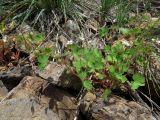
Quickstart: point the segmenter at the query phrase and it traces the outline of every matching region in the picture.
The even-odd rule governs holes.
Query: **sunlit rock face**
[[[155,116],[152,113],[150,108],[145,107],[145,106],[138,103],[139,102],[132,101],[128,101],[120,97],[116,96],[113,96],[109,97],[107,102],[104,105],[103,99],[96,99],[96,100],[92,105],[90,109],[90,113],[89,118],[95,120],[157,120],[157,117],[158,117],[159,120],[159,116]]]

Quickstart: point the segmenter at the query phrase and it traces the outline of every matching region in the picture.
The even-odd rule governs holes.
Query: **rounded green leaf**
[[[41,33],[37,34],[34,36],[35,41],[40,42],[38,41],[43,41],[45,37],[45,35]]]
[[[133,80],[140,83],[144,83],[145,82],[145,78],[140,74],[137,73],[132,76]]]
[[[103,94],[103,98],[106,99],[107,99],[110,94],[111,94],[111,90],[107,88],[107,89],[104,90]]]
[[[46,65],[47,65],[49,56],[47,55],[42,55],[44,54],[38,56],[38,66],[42,71]]]
[[[112,76],[115,72],[116,71],[114,66],[110,65],[112,66],[109,66],[109,70],[108,68],[110,74],[112,74]]]
[[[117,73],[115,74],[116,80],[117,78],[120,82],[124,83],[128,80],[127,79],[124,75]]]
[[[146,84],[142,83],[141,83],[133,81],[132,83],[131,81],[131,89],[133,90],[137,90],[140,86],[144,86]]]
[[[88,90],[91,90],[93,87],[92,82],[89,80],[85,80],[83,83],[84,88]]]
[[[121,34],[127,35],[131,34],[131,33],[130,29],[126,28],[119,28],[119,31],[123,33]]]
[[[82,81],[83,80],[86,79],[87,75],[87,73],[85,72],[80,72],[78,75]]]
[[[113,62],[113,59],[111,55],[108,55],[107,57],[107,61],[111,63]]]
[[[138,89],[140,86],[144,86],[145,84],[145,78],[140,74],[137,73],[132,76],[132,77],[134,81],[131,82],[131,89],[134,90]]]

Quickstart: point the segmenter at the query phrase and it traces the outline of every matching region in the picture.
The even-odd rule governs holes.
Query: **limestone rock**
[[[22,81],[21,81],[17,87],[13,88],[1,102],[1,103],[6,100],[8,99],[17,98],[24,98],[32,96],[36,96],[39,95],[40,92],[43,87],[43,83],[44,84],[47,82],[42,79],[37,77],[26,76],[28,77],[24,77]]]
[[[42,94],[41,99],[41,104],[45,104],[48,105],[51,110],[55,113],[57,113],[60,119],[61,120],[74,120],[75,117],[77,117],[77,113],[76,115],[77,109],[77,103],[74,97],[65,90],[59,87],[57,87],[52,84],[51,84],[46,88],[45,88]]]
[[[42,85],[46,82],[42,79],[37,77],[33,77],[27,76],[29,77],[25,77],[18,86],[11,90],[8,94],[0,103],[0,120],[60,120],[57,114],[52,111],[51,111],[47,105],[40,104],[38,95],[39,95],[41,88],[42,90]]]
[[[87,92],[85,96],[84,96],[82,101],[80,105],[80,109],[83,114],[85,115],[89,109],[90,106],[96,98],[95,94],[91,93],[92,92]]]
[[[8,92],[8,91],[1,80],[0,81],[0,101]]]
[[[90,113],[91,113],[90,119],[92,118],[94,120],[157,120],[157,118],[152,114],[151,110],[150,110],[144,106],[143,106],[138,103],[134,101],[128,101],[120,97],[116,96],[112,96],[108,98],[108,102],[105,104],[103,103],[103,99],[96,99],[96,102],[92,104]],[[159,120],[160,118],[160,117],[158,118]],[[94,109],[96,108],[97,110]]]
[[[0,114],[0,120],[73,120],[77,115],[77,104],[76,99],[65,90],[62,89],[64,88],[57,87],[53,84],[48,84],[50,85],[45,86],[48,82],[38,77],[34,77],[28,76],[22,80],[18,86],[13,89],[4,97],[0,103]]]
[[[65,67],[54,62],[50,62],[45,68],[43,71],[37,70],[35,71],[37,75],[50,82],[50,83],[57,84],[58,84],[58,83],[60,79],[59,78],[62,74],[64,71]]]
[[[34,97],[29,98],[25,97],[27,98],[15,98],[7,100],[1,103],[0,106],[1,110],[0,108],[0,120],[61,120],[58,117],[58,115],[50,110],[47,106],[41,106],[38,102]]]
[[[27,65],[22,66],[12,67],[6,71],[0,71],[0,78],[3,82],[4,85],[9,91],[19,84],[20,81],[26,76],[31,75],[33,71],[32,70],[32,66],[27,64]]]
[[[77,77],[73,75],[69,74],[66,74],[65,71],[66,67],[64,65],[60,65],[55,62],[50,62],[45,68],[43,71],[37,70],[36,69],[36,74],[50,83],[55,84],[53,85],[59,86],[65,88],[71,88],[76,90],[80,90],[82,86],[82,84],[81,80]]]

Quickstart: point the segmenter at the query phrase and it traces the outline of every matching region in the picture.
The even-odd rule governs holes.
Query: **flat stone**
[[[120,97],[116,96],[110,96],[108,99],[108,101],[105,106],[103,105],[101,105],[103,100],[96,99],[96,102],[93,103],[91,107],[91,116],[89,116],[95,120],[157,120],[157,116],[155,116],[153,115],[151,110],[142,105],[137,102],[133,101],[128,101]],[[95,111],[94,109],[98,107],[96,106],[102,107],[98,109],[100,110]],[[160,119],[159,115],[158,118],[159,119]]]
[[[57,114],[50,110],[48,105],[40,104],[39,99],[40,89],[41,91],[43,84],[46,82],[42,79],[37,77],[33,77],[27,76],[22,80],[18,86],[13,89],[1,100],[0,105],[0,119],[3,120],[60,120]]]
[[[0,119],[3,120],[61,120],[58,117],[58,115],[52,111],[46,106],[41,106],[34,97],[30,97],[32,98],[15,98],[7,100],[1,103],[0,104],[0,117],[1,115]]]
[[[60,81],[59,77],[61,76],[64,71],[65,67],[54,62],[50,62],[45,68],[43,71],[38,70],[38,69],[35,71],[37,75],[51,83],[56,84],[58,84],[59,80]]]
[[[89,109],[90,106],[96,98],[96,95],[90,92],[87,92],[85,96],[84,96],[80,105],[80,109],[83,114],[85,115]]]

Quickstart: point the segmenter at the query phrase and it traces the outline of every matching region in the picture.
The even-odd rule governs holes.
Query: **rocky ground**
[[[112,94],[105,100],[102,95],[102,91],[97,89],[90,91],[83,90],[83,84],[79,77],[71,73],[67,73],[68,68],[67,67],[68,64],[65,59],[57,60],[58,54],[63,55],[59,58],[65,58],[64,50],[69,45],[73,43],[79,44],[84,47],[93,47],[102,50],[105,44],[113,44],[120,40],[125,45],[130,47],[134,39],[134,35],[127,38],[111,29],[103,39],[99,37],[98,31],[105,20],[101,20],[95,11],[85,11],[84,14],[86,18],[84,25],[78,23],[79,21],[68,20],[62,25],[58,25],[53,22],[57,28],[50,31],[43,43],[32,44],[28,38],[26,39],[30,42],[22,42],[18,43],[17,36],[21,35],[25,35],[29,33],[35,34],[38,32],[26,23],[24,23],[17,27],[16,25],[12,28],[8,27],[2,35],[0,32],[0,120],[160,120],[159,88],[160,72],[160,60],[155,53],[151,57],[152,61],[151,65],[147,67],[146,76],[151,74],[149,84],[151,93],[148,92],[148,87],[144,87],[139,90],[154,99],[148,102],[149,99],[144,98],[135,92],[135,93],[126,91],[118,88],[114,90]],[[51,57],[43,72],[37,66],[35,55],[33,53],[37,46],[47,47],[55,50],[56,55]],[[160,35],[159,31],[160,21],[158,26],[152,30],[154,30],[152,35],[157,37],[157,42],[153,45],[160,54]],[[144,20],[141,24],[140,22],[133,23],[133,25],[143,28],[148,23]],[[145,15],[154,21],[158,20],[158,18],[153,16],[149,13]],[[105,25],[111,24],[110,22],[106,22]],[[139,72],[143,71],[139,68],[138,67]],[[153,78],[157,81],[152,82]],[[135,16],[134,12],[131,16]],[[131,24],[125,26],[132,26]]]
[[[151,108],[138,102],[131,100],[127,100],[121,97],[114,95],[110,96],[106,102],[102,97],[97,97],[94,93],[86,92],[79,100],[73,92],[79,90],[77,86],[77,90],[72,86],[74,83],[81,88],[81,82],[76,78],[73,79],[73,81],[68,79],[67,77],[62,77],[65,67],[54,62],[47,65],[45,70],[43,72],[37,71],[33,74],[32,70],[27,71],[24,73],[22,68],[15,76],[9,72],[7,73],[1,72],[0,98],[1,102],[0,103],[0,120],[82,120],[86,119],[91,120],[159,120],[159,114],[154,112]],[[26,66],[24,69],[28,69],[29,66]],[[23,73],[23,76],[17,75]],[[7,75],[9,79],[5,77]]]

